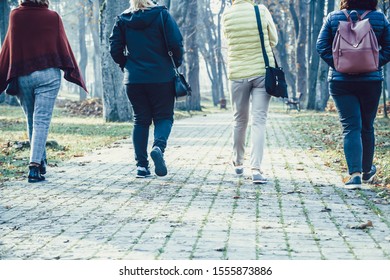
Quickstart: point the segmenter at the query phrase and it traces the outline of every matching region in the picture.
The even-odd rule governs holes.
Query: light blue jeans
[[[262,161],[265,141],[266,123],[268,110],[271,97],[265,90],[265,76],[261,76],[253,79],[244,79],[231,81],[231,98],[234,117],[233,140],[233,160],[235,165],[242,165],[244,160],[246,132],[249,120],[249,113],[251,113],[252,124],[251,133],[251,150],[250,161],[251,169],[261,170],[260,169]]]
[[[60,87],[61,81],[61,73],[59,68],[49,68],[44,70],[34,72],[28,75],[18,77],[19,88],[18,99],[26,117],[27,125],[27,131],[29,138],[31,148],[30,155],[30,163],[36,163],[40,164],[42,160],[46,160],[46,143],[53,110]]]

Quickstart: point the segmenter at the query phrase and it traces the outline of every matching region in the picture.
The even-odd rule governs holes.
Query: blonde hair
[[[146,10],[156,6],[156,4],[151,0],[130,0],[130,11],[132,12],[136,12],[140,10]]]
[[[49,0],[19,0],[20,5],[21,4],[27,2],[31,2],[36,4],[41,5],[49,6],[50,3]]]

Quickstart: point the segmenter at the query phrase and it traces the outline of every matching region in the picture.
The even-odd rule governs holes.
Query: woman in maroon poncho
[[[0,52],[0,93],[5,90],[9,94],[17,96],[26,116],[28,134],[31,146],[28,182],[36,182],[43,181],[47,163],[45,147],[55,101],[60,87],[61,79],[60,69],[64,71],[64,78],[80,86],[87,91],[67,38],[60,16],[55,12],[48,9],[49,0],[22,0],[19,7],[11,11],[8,31]]]

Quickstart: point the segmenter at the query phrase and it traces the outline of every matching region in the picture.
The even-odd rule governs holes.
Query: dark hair
[[[340,3],[340,10],[342,9],[346,9],[350,10],[354,9],[371,10],[376,10],[378,2],[378,0],[341,0]]]

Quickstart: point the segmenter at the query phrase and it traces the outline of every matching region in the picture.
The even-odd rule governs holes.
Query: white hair
[[[130,0],[130,11],[132,12],[136,12],[140,10],[146,10],[156,6],[156,4],[151,0]]]

